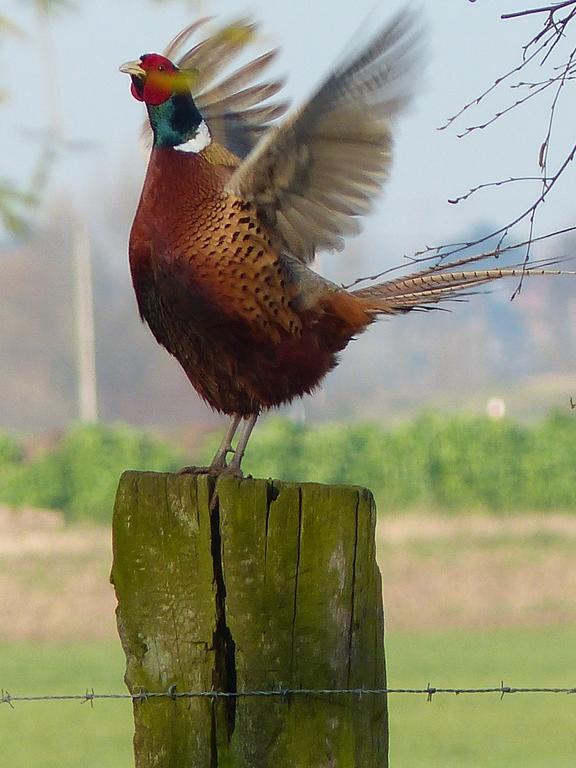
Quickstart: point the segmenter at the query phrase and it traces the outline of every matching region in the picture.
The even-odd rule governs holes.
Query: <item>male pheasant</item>
[[[359,232],[359,216],[367,212],[387,177],[391,159],[391,122],[411,95],[420,36],[413,18],[405,10],[359,49],[343,59],[306,104],[278,126],[270,124],[285,112],[286,105],[267,101],[281,89],[281,82],[254,83],[277,52],[265,54],[215,83],[231,59],[253,38],[255,25],[242,21],[226,26],[172,62],[186,41],[206,20],[196,22],[177,36],[163,55],[148,54],[120,68],[131,77],[131,94],[146,105],[154,140],[148,170],[131,233],[129,251],[132,278],[140,313],[159,343],[178,359],[193,386],[211,407],[230,416],[232,421],[208,471],[241,474],[241,460],[258,414],[312,391],[337,363],[337,354],[378,317],[423,308],[495,279],[515,274],[514,269],[451,273],[435,267],[359,290],[344,290],[308,267],[318,250],[342,248],[344,237]],[[241,421],[245,422],[235,452],[231,443]]]

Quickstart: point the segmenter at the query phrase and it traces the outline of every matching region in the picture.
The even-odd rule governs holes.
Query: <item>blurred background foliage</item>
[[[280,418],[271,418],[255,431],[247,450],[246,470],[259,477],[272,477],[286,480],[363,485],[371,489],[381,510],[403,511],[413,509],[487,511],[503,514],[529,510],[576,510],[576,421],[570,414],[556,413],[534,424],[522,425],[511,420],[469,415],[448,416],[432,412],[425,412],[393,429],[374,423],[329,423],[310,427]],[[199,457],[201,463],[209,459],[215,448],[216,440]]]
[[[21,443],[7,435],[0,435],[0,501],[17,507],[24,505],[62,510],[68,520],[106,523],[110,521],[117,479],[125,468],[162,471],[173,471],[182,465],[182,457],[170,446],[128,426],[83,425],[71,429],[56,448],[31,461],[26,461]]]
[[[373,423],[327,424],[310,427],[282,418],[270,418],[255,432],[247,452],[246,470],[260,477],[271,477],[285,480],[366,485],[374,492],[380,511],[441,510],[451,513],[478,511],[505,514],[530,511],[572,511],[576,510],[576,420],[569,415],[556,414],[537,424],[523,425],[511,421],[464,415],[448,418],[428,411],[392,430]],[[183,452],[164,441],[127,426],[79,425],[69,431],[55,448],[28,460],[22,443],[8,434],[0,434],[0,503],[61,509],[69,521],[83,520],[101,523],[110,521],[118,475],[126,468],[173,472],[188,463]],[[199,464],[209,462],[219,436],[207,439],[195,459]]]

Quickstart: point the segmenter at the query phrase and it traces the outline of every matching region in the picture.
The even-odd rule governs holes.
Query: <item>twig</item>
[[[448,199],[448,203],[455,205],[467,199],[472,195],[481,190],[492,187],[498,187],[512,183],[531,181],[536,181],[540,182],[543,180],[541,176],[525,176],[523,177],[511,177],[493,182],[482,183],[472,188],[467,192],[455,198]]]
[[[504,14],[502,14],[500,18],[504,20],[521,17],[534,14],[547,13],[553,14],[563,8],[576,4],[576,0],[563,0],[565,1],[552,4],[547,6]]]

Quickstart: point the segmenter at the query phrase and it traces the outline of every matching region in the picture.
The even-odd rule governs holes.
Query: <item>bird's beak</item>
[[[130,61],[123,64],[119,67],[119,71],[123,73],[131,75],[131,76],[144,77],[146,76],[146,71],[142,68],[140,59],[136,61]]]

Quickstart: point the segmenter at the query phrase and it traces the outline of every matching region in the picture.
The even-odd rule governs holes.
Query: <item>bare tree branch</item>
[[[559,65],[552,60],[568,38],[568,27],[576,18],[576,0],[571,0],[503,15],[502,19],[539,14],[547,14],[542,26],[521,49],[521,61],[509,70],[478,96],[470,101],[448,119],[441,129],[446,129],[507,83],[511,89],[527,88],[528,92],[520,98],[497,110],[491,118],[466,128],[457,137],[462,138],[475,131],[485,129],[536,97],[543,98],[551,91],[551,98],[545,102],[544,112],[548,112],[543,136],[537,146],[540,176],[526,175],[476,184],[466,193],[450,199],[449,203],[456,204],[468,199],[480,190],[512,183],[540,181],[541,187],[539,193],[526,208],[501,227],[471,242],[426,247],[414,255],[410,263],[436,258],[438,268],[447,268],[449,260],[498,237],[497,247],[492,251],[471,257],[465,256],[455,262],[450,262],[450,266],[498,256],[506,251],[520,247],[525,248],[524,265],[529,263],[532,244],[555,236],[561,232],[573,231],[573,227],[535,238],[537,213],[576,156],[576,144],[569,149],[555,171],[550,172],[550,154],[558,106],[569,82],[576,78],[576,46]],[[512,246],[504,244],[515,228],[523,222],[528,223],[528,237]],[[536,66],[544,71],[544,77],[532,78],[532,83],[526,78],[510,83],[518,74]],[[522,288],[521,280],[514,295]]]
[[[455,198],[448,199],[448,203],[455,205],[467,199],[480,190],[492,187],[498,187],[512,183],[531,181],[543,182],[542,176],[526,176],[524,177],[512,177],[492,182],[482,183],[472,188],[467,192]]]
[[[474,263],[491,259],[498,259],[503,254],[527,247],[529,241],[525,240],[502,247],[501,240],[496,248],[488,251],[448,262],[438,261],[434,268],[441,270],[451,270]],[[358,278],[349,284],[341,286],[348,289],[363,283],[377,280],[404,269],[408,266],[412,266],[442,258],[436,253],[431,255],[432,251],[437,251],[445,246],[428,247],[420,253],[429,253],[424,257],[412,256],[404,256],[404,263],[381,271],[375,274]],[[555,266],[568,262],[572,263],[576,258],[576,254],[572,256],[556,257],[551,259],[535,260],[530,265],[542,267]],[[551,238],[576,233],[576,225],[551,232],[532,238],[532,243],[542,242]],[[462,250],[477,246],[476,240],[465,243],[453,244],[462,246]],[[522,266],[517,264],[510,267]]]
[[[559,10],[572,5],[576,5],[576,0],[563,0],[565,1],[552,4],[547,6],[504,14],[501,15],[501,19],[505,20],[534,14],[547,13],[553,14]]]

